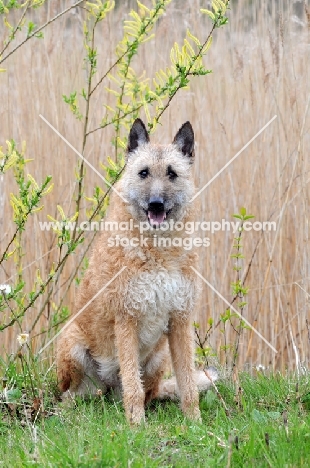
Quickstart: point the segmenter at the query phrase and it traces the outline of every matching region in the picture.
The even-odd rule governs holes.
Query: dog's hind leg
[[[83,335],[77,324],[73,323],[67,331],[62,336],[58,346],[57,359],[57,371],[59,386],[60,390],[64,393],[68,391],[73,395],[95,394],[98,388],[106,392],[105,386],[97,374],[95,363],[86,347]]]
[[[60,389],[63,393],[69,390],[74,392],[78,390],[84,376],[84,371],[82,363],[73,354],[73,350],[78,346],[75,338],[75,334],[69,329],[66,334],[62,335],[58,347],[56,362],[57,364],[57,372],[58,384]]]

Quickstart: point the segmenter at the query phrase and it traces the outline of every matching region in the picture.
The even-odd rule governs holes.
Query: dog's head
[[[151,226],[158,227],[165,221],[172,219],[176,222],[183,219],[190,201],[194,194],[194,186],[192,178],[192,164],[194,160],[194,133],[190,122],[184,123],[177,133],[172,143],[167,145],[155,145],[150,143],[148,134],[144,124],[140,119],[136,119],[130,131],[127,152],[127,166],[121,183],[123,194],[129,203],[128,207],[134,219],[140,222],[148,220]]]

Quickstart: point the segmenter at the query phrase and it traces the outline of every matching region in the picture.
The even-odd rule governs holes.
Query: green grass
[[[296,393],[296,377],[285,377],[277,374],[269,377],[259,374],[254,378],[245,374],[240,377],[241,393],[241,407],[236,406],[234,386],[229,382],[218,383],[219,391],[230,413],[226,415],[223,404],[212,390],[201,396],[202,423],[192,423],[184,418],[176,403],[170,402],[157,402],[147,409],[147,423],[143,426],[132,429],[126,424],[122,404],[105,397],[97,397],[89,401],[79,400],[68,406],[59,402],[52,396],[54,390],[48,391],[45,386],[44,408],[46,417],[38,416],[34,422],[35,414],[25,416],[25,409],[29,408],[30,396],[26,397],[23,389],[15,405],[0,404],[0,466],[9,467],[151,467],[282,467],[310,466],[310,415],[305,396],[309,392],[308,377],[301,378]]]

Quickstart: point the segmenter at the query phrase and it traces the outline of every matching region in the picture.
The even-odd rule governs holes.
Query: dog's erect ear
[[[129,134],[127,150],[128,152],[129,153],[135,150],[139,145],[144,144],[149,142],[149,136],[147,132],[146,128],[142,120],[138,118],[134,122],[131,129]]]
[[[183,154],[188,156],[192,158],[194,157],[194,132],[192,127],[189,121],[185,122],[178,131],[173,141],[173,142]]]

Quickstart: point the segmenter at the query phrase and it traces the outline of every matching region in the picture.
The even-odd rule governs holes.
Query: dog
[[[201,370],[195,372],[192,329],[192,314],[199,295],[199,286],[195,272],[190,268],[197,264],[197,254],[191,250],[183,248],[182,240],[187,234],[175,229],[161,229],[172,223],[193,221],[195,208],[191,200],[195,192],[193,179],[194,147],[194,134],[191,124],[186,121],[178,131],[172,143],[167,145],[151,144],[143,120],[135,119],[129,134],[125,169],[121,178],[115,185],[105,223],[115,226],[114,238],[108,230],[100,232],[94,245],[88,268],[79,288],[75,309],[79,313],[60,338],[57,355],[57,368],[60,390],[65,394],[82,395],[96,392],[98,388],[105,392],[109,389],[122,393],[123,402],[127,419],[131,424],[139,424],[145,420],[145,404],[154,398],[179,395],[183,414],[193,420],[200,420],[198,384],[202,390],[210,385],[210,381]],[[169,349],[177,383],[163,380],[169,354]],[[149,227],[147,240],[141,236],[141,225]]]

